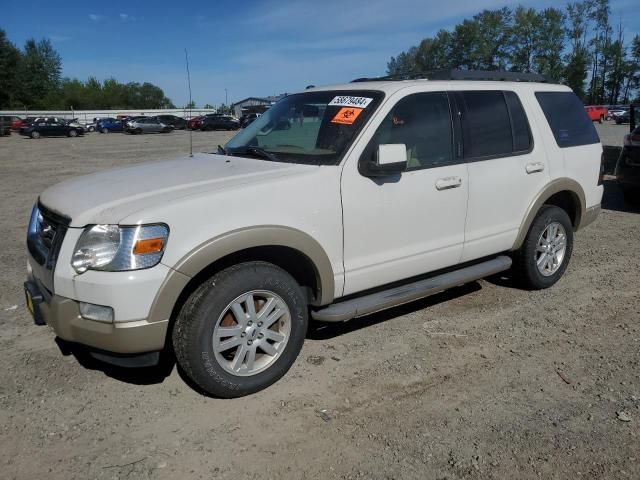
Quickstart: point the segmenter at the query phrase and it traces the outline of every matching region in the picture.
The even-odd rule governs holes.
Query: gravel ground
[[[189,388],[172,365],[146,370],[126,370],[109,367],[80,355],[62,354],[48,328],[34,326],[25,310],[21,284],[25,276],[25,232],[28,213],[39,192],[61,179],[118,165],[170,158],[187,151],[188,137],[183,131],[165,135],[132,136],[91,134],[77,139],[44,139],[0,138],[0,199],[1,205],[0,350],[4,359],[0,375],[0,477],[8,479],[48,479],[227,478],[366,479],[640,478],[640,302],[639,211],[626,209],[614,184],[607,181],[603,215],[591,226],[577,234],[574,255],[564,278],[549,291],[529,292],[514,288],[507,275],[474,283],[399,308],[338,325],[313,324],[298,361],[283,379],[262,393],[231,401],[206,398]],[[198,132],[193,135],[195,151],[212,151],[230,135]],[[626,127],[598,126],[603,137],[621,138]]]

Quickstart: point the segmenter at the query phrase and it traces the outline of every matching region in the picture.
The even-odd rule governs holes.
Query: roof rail
[[[436,70],[428,72],[416,72],[383,76],[379,77],[354,79],[351,83],[371,81],[387,81],[410,80],[422,79],[427,80],[464,80],[487,81],[537,82],[544,83],[553,83],[543,74],[502,71],[463,70],[457,69],[446,69],[444,70]]]

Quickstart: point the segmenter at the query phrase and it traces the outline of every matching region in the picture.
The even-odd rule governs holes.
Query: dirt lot
[[[135,162],[169,158],[187,150],[188,137],[183,131],[165,135],[132,136],[91,134],[84,138],[27,140],[18,137],[0,138],[0,247],[0,349],[4,365],[0,372],[0,478],[13,479],[255,478],[338,479],[577,478],[640,479],[640,212],[625,207],[613,182],[606,185],[605,210],[595,224],[577,234],[574,256],[564,279],[549,291],[527,292],[513,288],[506,277],[477,282],[422,301],[340,325],[314,325],[297,363],[281,381],[260,394],[229,401],[205,398],[186,385],[175,368],[134,371],[111,368],[81,356],[63,355],[48,328],[34,326],[25,310],[21,284],[25,276],[25,233],[28,213],[40,190],[66,177]],[[195,133],[194,150],[212,151],[230,135],[219,133]],[[620,139],[628,127],[605,126],[603,134]]]

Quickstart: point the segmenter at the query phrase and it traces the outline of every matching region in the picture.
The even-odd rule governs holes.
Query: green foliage
[[[618,27],[617,39],[613,39],[613,29],[609,22],[609,0],[586,0],[567,4],[565,11],[554,8],[539,10],[520,6],[513,10],[506,8],[486,10],[454,26],[450,31],[442,30],[389,60],[386,74],[401,76],[442,69],[505,70],[545,74],[550,80],[565,82],[582,98],[591,103],[616,103],[620,100],[627,101],[633,91],[640,88],[639,61],[640,51],[634,50],[633,45],[640,49],[640,40],[635,39],[630,49],[625,46],[622,25]],[[589,86],[585,87],[588,78]]]
[[[0,29],[0,108],[55,109],[64,110],[72,108],[77,109],[143,109],[176,108],[159,87],[147,82],[141,84],[136,82],[121,83],[112,78],[101,82],[91,76],[86,82],[77,79],[61,78],[62,64],[60,56],[55,50],[49,40],[45,39],[36,42],[32,39],[27,41],[22,52],[9,42],[4,31]]]
[[[17,80],[15,75],[21,56],[20,51],[8,40],[4,31],[0,28],[0,105],[9,105],[13,103],[17,85]]]
[[[233,115],[234,111],[232,106],[221,103],[219,107],[217,108],[217,112],[220,113],[228,115]]]

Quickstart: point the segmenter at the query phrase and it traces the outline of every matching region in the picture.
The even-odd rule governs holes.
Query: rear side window
[[[468,91],[461,93],[462,101],[463,136],[465,157],[472,158],[503,155],[512,152],[512,135],[509,114],[503,93],[499,91]]]
[[[564,148],[598,143],[600,140],[591,119],[587,115],[581,102],[573,92],[537,92],[535,95],[543,111],[559,147]]]
[[[532,139],[528,121],[525,112],[517,95],[511,91],[466,91],[458,93],[457,97],[462,116],[462,121],[465,158],[479,159],[509,156],[530,151],[532,144]]]

